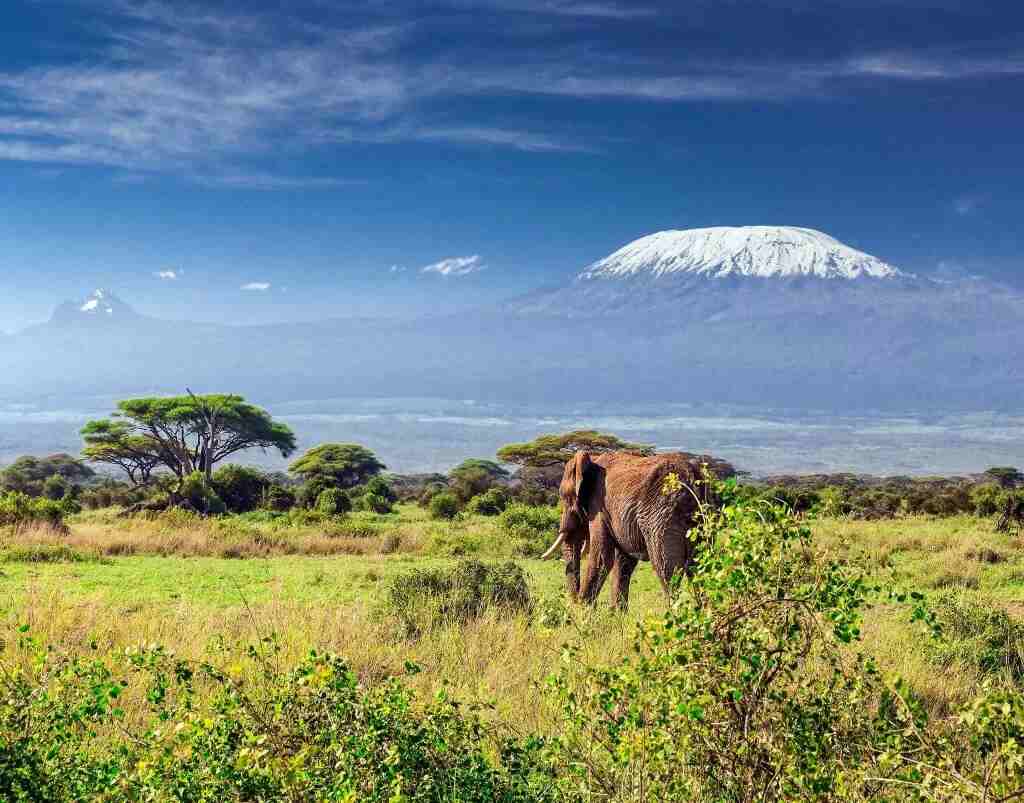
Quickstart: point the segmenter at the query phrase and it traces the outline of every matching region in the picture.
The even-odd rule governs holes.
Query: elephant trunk
[[[582,544],[575,542],[566,542],[563,548],[563,554],[565,561],[565,574],[568,594],[572,600],[578,600],[580,591],[581,559]]]

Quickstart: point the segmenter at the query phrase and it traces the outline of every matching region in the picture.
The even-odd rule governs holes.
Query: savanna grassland
[[[88,511],[71,518],[67,535],[41,528],[5,534],[0,542],[0,604],[8,629],[27,624],[36,637],[67,650],[91,653],[118,650],[140,643],[159,643],[184,655],[228,660],[232,651],[273,632],[280,640],[285,657],[296,659],[312,648],[342,653],[359,675],[374,679],[401,674],[407,659],[422,665],[413,684],[430,692],[444,685],[462,699],[495,702],[498,715],[528,729],[544,724],[536,686],[557,665],[563,643],[576,642],[599,659],[613,660],[630,648],[632,622],[664,611],[665,600],[649,566],[642,564],[634,579],[629,614],[607,611],[607,590],[595,611],[565,606],[561,562],[515,558],[513,545],[494,517],[462,515],[453,521],[433,521],[417,505],[403,504],[392,514],[353,513],[338,524],[283,525],[240,518],[206,519],[178,511],[151,518],[119,518],[113,510]],[[814,544],[821,554],[867,569],[873,578],[923,592],[943,606],[951,600],[978,610],[1005,610],[1011,619],[1024,621],[1024,538],[994,533],[991,520],[969,516],[864,521],[824,518],[813,522]],[[396,577],[417,569],[448,567],[466,555],[486,561],[516,560],[527,574],[537,611],[510,615],[488,612],[472,623],[442,627],[414,640],[399,637],[381,608],[387,586]],[[865,621],[866,644],[885,670],[905,677],[936,713],[946,713],[967,697],[986,673],[969,652],[939,654],[902,615],[881,605]],[[1024,641],[1008,645],[1006,672],[1024,675]]]
[[[105,508],[69,516],[66,531],[40,525],[6,530],[0,539],[0,606],[4,633],[0,662],[4,691],[0,778],[12,800],[562,800],[572,797],[592,801],[813,799],[820,800],[1010,800],[1022,784],[1020,686],[1024,673],[1024,538],[994,532],[992,520],[971,516],[863,521],[820,517],[807,528],[783,507],[736,504],[708,532],[721,539],[695,577],[693,593],[670,610],[649,566],[636,572],[628,614],[608,610],[607,592],[594,610],[565,602],[562,563],[523,557],[522,533],[510,538],[506,519],[463,512],[451,520],[434,520],[419,505],[399,504],[391,512],[322,517],[250,514],[206,518],[179,510],[127,518]],[[472,579],[475,598],[443,584],[452,576]]]

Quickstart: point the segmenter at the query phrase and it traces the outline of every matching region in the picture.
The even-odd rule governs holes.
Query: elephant
[[[672,577],[678,571],[691,572],[697,543],[687,534],[697,525],[700,505],[712,501],[712,488],[702,480],[703,468],[719,478],[735,475],[733,467],[720,459],[683,453],[665,453],[649,456],[626,452],[608,452],[595,455],[580,450],[566,463],[559,491],[563,505],[558,537],[542,558],[547,560],[561,547],[568,591],[571,598],[593,605],[607,577],[612,575],[612,605],[623,610],[627,609],[630,580],[639,560],[650,560],[666,594],[670,592]],[[683,488],[668,489],[665,480],[671,472],[679,478]],[[589,553],[585,577],[580,587],[581,558],[585,550]]]

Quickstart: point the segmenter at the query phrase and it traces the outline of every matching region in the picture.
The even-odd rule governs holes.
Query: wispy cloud
[[[479,272],[486,268],[478,254],[473,256],[453,257],[444,259],[421,268],[421,273],[434,273],[444,276],[459,277]]]
[[[585,0],[486,0],[482,3],[478,0],[472,4],[477,8],[481,5],[496,9],[540,15],[548,15],[590,18],[624,19],[648,17],[656,14],[658,10],[639,2],[589,2]],[[452,3],[457,6],[468,7],[470,3],[464,1]]]
[[[240,289],[244,291],[250,291],[261,292],[268,291],[272,285],[268,282],[249,282],[241,286]]]
[[[576,152],[591,153],[596,151],[595,146],[579,141],[574,141],[532,132],[508,129],[466,126],[458,127],[422,128],[411,134],[411,138],[428,141],[442,141],[503,147],[529,152]]]
[[[394,264],[389,268],[389,273],[395,274],[402,273],[406,272],[407,268],[405,266]]]
[[[166,269],[155,272],[154,276],[159,279],[165,281],[174,281],[178,279],[183,272],[175,269]]]
[[[1024,75],[1024,53],[1007,54],[995,57],[987,56],[965,56],[954,53],[905,53],[893,52],[860,57],[848,61],[849,72],[860,75],[920,81],[929,80],[951,80],[990,77]]]
[[[741,62],[726,34],[723,47],[680,47],[673,53],[647,46],[644,37],[620,35],[624,31],[660,30],[685,18],[697,33],[713,19],[714,3],[696,3],[690,11],[656,0],[436,0],[448,12],[412,14],[403,2],[383,4],[359,15],[303,14],[301,5],[284,14],[164,0],[103,0],[92,32],[99,43],[74,64],[41,62],[33,68],[0,70],[0,160],[60,165],[102,165],[132,176],[170,173],[207,186],[258,190],[327,189],[351,184],[343,176],[295,176],[268,169],[263,161],[354,143],[441,142],[512,149],[527,153],[601,152],[601,145],[550,114],[524,111],[518,120],[496,114],[494,99],[511,95],[668,102],[736,102],[839,95],[865,85],[1024,76],[1024,53],[1018,43],[900,49],[872,48],[808,60],[797,54],[761,48],[759,58]],[[450,11],[471,10],[505,35],[482,40],[464,37],[465,15]],[[465,42],[460,48],[439,45],[451,41]]]

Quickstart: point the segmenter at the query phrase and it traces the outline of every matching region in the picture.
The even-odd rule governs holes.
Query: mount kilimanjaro
[[[173,322],[144,317],[107,290],[59,307],[50,322],[0,340],[1,395],[11,398],[42,394],[116,394],[178,390],[186,385],[239,391],[264,401],[345,396],[427,396],[535,400],[715,402],[836,411],[895,410],[1008,409],[1018,405],[1024,376],[1018,344],[1024,341],[1024,296],[985,280],[941,281],[905,272],[816,230],[795,227],[752,226],[666,231],[646,236],[579,270],[569,283],[457,316],[429,317],[403,322],[347,318],[297,325],[235,326]]]

